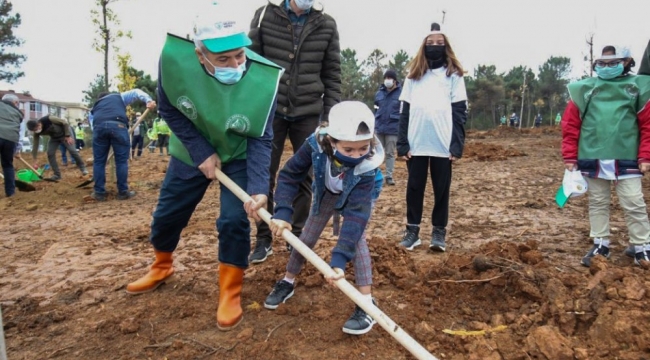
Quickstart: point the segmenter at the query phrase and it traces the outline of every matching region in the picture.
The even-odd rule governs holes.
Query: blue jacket
[[[383,148],[378,143],[374,156],[353,168],[344,168],[343,189],[334,208],[343,216],[343,223],[337,243],[332,252],[331,266],[344,269],[347,262],[351,261],[355,254],[356,244],[361,238],[370,217],[373,195],[377,192],[375,183],[379,166],[384,160]],[[293,211],[292,204],[300,185],[313,165],[314,179],[312,184],[313,200],[310,214],[318,215],[321,201],[326,191],[325,179],[327,168],[327,155],[323,153],[317,142],[315,135],[311,135],[293,157],[289,159],[279,173],[274,199],[276,203],[274,218],[291,223]]]
[[[383,83],[376,94],[374,104],[378,107],[375,113],[375,133],[387,135],[398,135],[398,131],[400,115],[400,103],[399,99],[402,90],[401,83],[397,82],[396,88],[389,92]]]

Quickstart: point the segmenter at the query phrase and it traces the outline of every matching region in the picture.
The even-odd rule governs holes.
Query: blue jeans
[[[173,252],[178,244],[182,230],[186,227],[196,207],[201,200],[211,181],[202,175],[185,180],[180,179],[170,171],[168,171],[163,182],[151,225],[150,241],[155,249],[162,252]],[[250,250],[250,224],[242,203],[233,193],[224,186],[220,184],[220,214],[216,222],[219,243],[218,252],[219,262],[243,268],[248,267],[248,257]],[[242,189],[246,189],[247,183],[247,175],[246,168],[227,175]]]
[[[93,152],[94,162],[93,166],[94,188],[94,192],[101,195],[106,193],[105,188],[106,177],[105,174],[106,163],[110,148],[112,147],[114,153],[118,192],[121,194],[128,192],[128,165],[130,142],[126,124],[116,121],[106,121],[96,125],[93,130]]]
[[[15,194],[15,170],[13,166],[13,160],[14,152],[16,147],[16,143],[11,141],[0,138],[0,163],[3,171],[4,179],[5,196],[9,197]]]
[[[61,143],[59,146],[60,152],[61,150],[61,155],[62,163],[65,165],[67,165],[68,161],[67,160],[67,149],[65,145],[66,144]],[[73,164],[75,164],[75,161],[73,157],[71,160],[72,165]]]

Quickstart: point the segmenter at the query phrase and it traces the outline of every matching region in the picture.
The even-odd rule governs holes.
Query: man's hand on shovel
[[[268,200],[267,196],[262,194],[252,195],[250,200],[246,201],[244,204],[244,208],[248,216],[252,218],[257,222],[262,220],[257,211],[262,208],[266,208]]]
[[[215,169],[221,169],[221,161],[218,155],[215,153],[209,157],[200,164],[198,168],[203,173],[205,177],[211,180],[217,180]]]

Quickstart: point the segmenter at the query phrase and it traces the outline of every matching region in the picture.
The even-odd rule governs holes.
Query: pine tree
[[[0,81],[4,81],[12,83],[25,74],[19,70],[20,64],[26,60],[26,56],[14,53],[8,52],[8,48],[20,46],[24,41],[14,36],[13,29],[18,27],[21,23],[21,19],[20,14],[10,15],[12,8],[11,2],[4,0],[0,0]]]

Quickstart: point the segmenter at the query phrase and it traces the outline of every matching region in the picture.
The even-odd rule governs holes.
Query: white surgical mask
[[[295,0],[296,6],[300,9],[305,11],[310,9],[313,5],[315,1],[316,0]]]
[[[392,79],[385,79],[384,82],[385,87],[390,89],[391,88],[394,86],[394,80]]]

